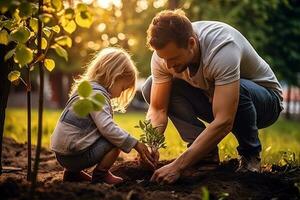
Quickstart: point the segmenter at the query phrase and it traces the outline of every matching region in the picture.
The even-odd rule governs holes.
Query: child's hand
[[[156,163],[150,152],[148,150],[147,146],[144,144],[140,142],[137,142],[136,146],[134,147],[139,154],[143,162],[148,166],[154,170],[155,170],[155,163]]]

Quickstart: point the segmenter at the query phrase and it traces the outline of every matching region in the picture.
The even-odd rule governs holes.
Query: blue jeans
[[[249,80],[241,79],[240,82],[240,92],[239,103],[232,131],[239,144],[237,148],[239,154],[247,156],[258,155],[261,150],[261,144],[258,135],[258,129],[268,127],[276,121],[282,109],[280,105],[280,100],[276,93],[270,89],[265,88]],[[188,83],[182,80],[173,78],[172,89],[169,104],[168,115],[184,141],[191,144],[205,128],[205,124],[201,120],[209,123],[214,120],[212,109],[212,105],[204,94],[203,90],[192,86]],[[152,83],[152,77],[150,76],[144,84],[142,91],[145,99],[149,104],[150,100],[151,85]]]
[[[100,163],[105,155],[111,151],[115,146],[108,141],[108,140],[103,137],[100,137],[97,141],[81,153],[74,155],[63,155],[56,153],[55,152],[57,160],[61,166],[67,169],[67,170],[77,172],[87,168],[89,168],[95,165]]]

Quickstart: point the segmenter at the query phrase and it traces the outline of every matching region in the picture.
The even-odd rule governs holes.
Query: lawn
[[[281,117],[275,124],[270,127],[260,130],[260,137],[263,146],[262,157],[263,163],[276,164],[285,164],[286,161],[299,165],[300,161],[300,123],[286,120]],[[26,128],[27,124],[26,115],[26,110],[22,109],[12,109],[7,109],[5,124],[4,136],[13,138],[19,142],[26,142],[27,138],[27,133]],[[167,148],[161,150],[161,159],[171,159],[176,157],[186,149],[186,144],[181,139],[175,128],[171,122],[169,122],[165,135],[166,139]],[[145,118],[145,113],[141,112],[129,112],[125,114],[115,114],[115,120],[121,127],[133,135],[138,138],[141,133],[138,129],[134,128],[138,121]],[[61,110],[47,110],[44,112],[43,137],[42,142],[43,146],[47,148],[49,146],[50,136],[60,115]],[[237,144],[236,140],[232,134],[229,134],[219,145],[221,160],[237,157],[236,149]],[[33,110],[32,131],[33,135],[32,139],[34,144],[36,143],[37,123],[37,112]],[[134,156],[134,151],[129,155]]]

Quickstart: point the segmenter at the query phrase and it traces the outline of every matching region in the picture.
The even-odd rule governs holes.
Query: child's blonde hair
[[[88,65],[83,75],[80,76],[79,79],[75,79],[71,91],[70,96],[77,90],[77,86],[83,81],[94,81],[98,83],[107,89],[110,89],[115,83],[117,79],[122,78],[126,78],[130,83],[130,87],[121,93],[120,97],[112,99],[111,102],[114,111],[125,112],[126,108],[133,98],[135,94],[136,90],[136,83],[138,72],[135,65],[130,56],[124,49],[113,47],[110,47],[103,49],[97,53]]]

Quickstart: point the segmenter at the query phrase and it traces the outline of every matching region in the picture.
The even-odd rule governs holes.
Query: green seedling
[[[150,121],[151,120],[147,120],[141,121],[140,119],[139,123],[140,124],[134,127],[136,128],[140,128],[143,132],[143,133],[140,137],[140,141],[145,144],[150,148],[152,152],[157,152],[158,149],[162,148],[166,148],[165,139],[164,135],[163,134],[158,132],[157,127],[153,127]]]

